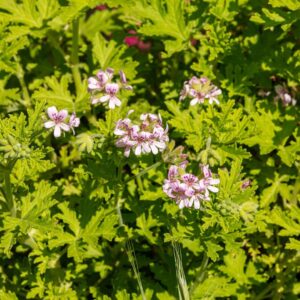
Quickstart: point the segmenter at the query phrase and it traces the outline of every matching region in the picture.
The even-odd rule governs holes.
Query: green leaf
[[[272,182],[271,186],[268,187],[263,190],[261,197],[261,205],[262,207],[266,207],[270,205],[272,202],[276,201],[278,193],[280,192],[280,187],[281,189],[282,182],[286,182],[288,180],[288,176],[286,175],[281,176],[280,178],[276,172],[275,177],[275,178]]]
[[[119,45],[113,40],[108,41],[104,39],[102,35],[99,33],[94,36],[93,41],[93,56],[95,60],[99,65],[101,69],[105,69],[109,67],[114,69],[117,71],[121,70],[125,73],[127,78],[131,79],[136,76],[136,67],[138,66],[138,62],[132,60],[132,58],[125,55],[127,48],[125,45]]]
[[[181,51],[187,47],[187,43],[189,40],[189,31],[192,27],[191,23],[187,23],[185,20],[184,11],[184,2],[180,0],[170,0],[164,1],[160,0],[156,0],[150,3],[146,1],[135,1],[134,4],[128,7],[131,9],[125,8],[125,13],[128,19],[133,19],[142,21],[142,25],[138,31],[143,34],[149,36],[153,36],[165,38],[164,42],[167,56],[171,56],[175,52]]]
[[[218,277],[213,276],[205,279],[204,282],[198,285],[197,286],[193,292],[192,297],[192,299],[214,299],[218,297],[228,297],[236,295],[236,291],[238,287],[238,284],[234,283],[230,283],[230,282],[227,278],[218,276]]]
[[[136,223],[138,228],[141,228],[136,231],[142,236],[145,236],[149,241],[152,244],[156,244],[157,242],[157,237],[151,230],[151,228],[158,227],[162,224],[157,220],[158,219],[153,218],[153,213],[151,208],[149,211],[148,218],[145,213],[144,213],[137,218]]]
[[[74,211],[69,208],[68,207],[66,203],[62,203],[58,205],[58,206],[62,213],[63,214],[57,214],[56,217],[64,221],[69,227],[75,235],[77,237],[79,237],[81,232],[81,228],[79,220],[77,218],[75,211]]]
[[[208,257],[212,259],[215,262],[219,257],[218,253],[217,252],[222,250],[224,248],[211,241],[205,241],[205,245],[207,249],[207,253]]]
[[[295,220],[292,219],[291,216],[282,211],[280,208],[276,207],[274,210],[273,208],[270,218],[267,219],[270,223],[279,225],[279,226],[284,228],[285,229],[281,229],[279,233],[282,236],[300,235],[300,226],[299,222],[300,218],[300,211],[299,209],[295,210],[297,219]]]
[[[239,251],[232,251],[226,255],[225,255],[224,259],[225,265],[219,267],[219,269],[231,278],[235,279],[236,282],[240,285],[241,285],[247,282],[247,277],[244,271],[246,260],[246,256],[242,250],[237,250]]]
[[[288,243],[286,245],[286,249],[290,249],[300,251],[300,241],[293,238],[290,238]]]
[[[287,0],[283,1],[279,0],[269,0],[268,2],[271,6],[276,7],[282,7],[287,8],[291,10],[296,10],[300,9],[300,2],[297,0]]]

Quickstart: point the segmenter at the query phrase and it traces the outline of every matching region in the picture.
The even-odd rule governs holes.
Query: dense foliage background
[[[173,249],[181,249],[182,263],[191,299],[298,299],[300,291],[299,275],[300,227],[300,161],[299,104],[287,105],[274,90],[280,84],[292,98],[299,100],[300,60],[300,2],[296,0],[152,0],[111,0],[98,2],[94,0],[0,0],[0,184],[1,188],[0,299],[178,299],[176,272],[181,263],[173,258]],[[181,209],[163,193],[162,186],[170,165],[174,163],[177,146],[183,146],[190,162],[189,170],[197,174],[199,163],[208,163],[220,179],[219,192],[202,210]],[[162,154],[124,157],[122,149],[115,148],[114,126],[117,119],[124,118],[130,109],[135,110],[133,118],[147,112],[161,113],[164,124],[168,123],[171,142]],[[92,106],[87,86],[87,78],[108,67],[124,71],[134,91],[121,91],[122,106],[110,111],[102,105]],[[193,76],[206,76],[223,91],[219,105],[200,104],[191,107],[188,100],[178,101],[184,83]],[[75,111],[81,122],[74,135],[68,133],[55,140],[51,131],[44,128],[45,112],[49,106]],[[138,280],[144,289],[144,296],[139,287]]]

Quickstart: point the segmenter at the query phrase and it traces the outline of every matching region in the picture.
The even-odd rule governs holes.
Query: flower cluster
[[[162,120],[160,115],[152,114],[143,114],[139,117],[141,121],[139,125],[134,124],[133,125],[127,114],[127,118],[118,120],[114,132],[115,135],[120,136],[116,142],[116,146],[121,148],[125,148],[124,154],[127,158],[130,154],[131,150],[137,155],[153,152],[151,153],[156,154],[162,152],[166,147],[166,143],[169,139],[167,134],[168,128],[164,129],[162,125]]]
[[[47,109],[47,113],[50,120],[49,120],[44,123],[44,127],[47,128],[53,128],[54,126],[54,135],[56,138],[61,136],[63,130],[67,132],[71,130],[73,131],[73,135],[75,132],[74,128],[79,126],[80,124],[80,119],[76,117],[76,114],[74,113],[70,116],[68,122],[66,122],[66,121],[68,117],[68,111],[65,109],[58,111],[56,107],[52,106]]]
[[[190,100],[190,105],[195,105],[198,103],[202,104],[203,102],[204,104],[205,99],[208,99],[209,104],[213,104],[214,102],[218,104],[219,104],[219,100],[217,98],[222,92],[221,90],[211,83],[211,82],[208,78],[204,77],[202,77],[198,78],[194,76],[190,80],[185,82],[182,91],[181,90],[179,101],[183,100],[187,97],[192,98],[191,102]]]
[[[181,164],[179,167],[174,165],[171,166],[168,173],[168,178],[164,182],[163,189],[166,194],[171,198],[175,200],[180,209],[187,207],[193,207],[196,209],[200,209],[201,205],[201,201],[210,201],[210,192],[217,193],[218,189],[215,185],[219,184],[219,179],[212,178],[212,173],[208,165],[201,165],[202,177],[200,178],[190,173],[186,173],[185,168],[187,164]]]
[[[286,87],[282,85],[276,85],[275,87],[275,91],[277,95],[275,98],[275,100],[281,100],[283,105],[286,106],[292,105],[296,105],[297,102],[296,99],[294,99],[288,91]]]
[[[132,35],[127,36],[124,38],[124,42],[127,46],[131,47],[135,47],[139,49],[140,51],[145,52],[149,51],[151,48],[151,42],[145,42],[140,39],[137,35],[137,32],[134,30],[129,30],[128,33]]]
[[[96,77],[90,77],[88,80],[88,88],[92,95],[92,104],[103,103],[108,103],[108,107],[113,110],[117,106],[121,106],[121,100],[117,96],[121,89],[132,90],[132,88],[129,84],[128,86],[127,83],[126,77],[123,71],[119,71],[120,78],[119,82],[112,82],[114,74],[114,70],[111,68],[107,68],[105,71],[101,70],[97,73]]]

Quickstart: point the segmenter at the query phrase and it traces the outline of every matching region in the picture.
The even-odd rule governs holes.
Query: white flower
[[[69,122],[69,126],[75,136],[75,132],[74,127],[78,127],[80,124],[80,120],[78,117],[77,118],[75,113],[71,113],[73,114],[70,116]]]
[[[110,109],[114,109],[116,105],[117,106],[121,106],[121,102],[119,98],[116,97],[116,95],[119,91],[119,85],[116,83],[107,83],[105,87],[105,95],[103,96],[98,99],[94,99],[92,100],[92,104],[95,104],[99,102],[103,103],[108,102],[108,105]]]
[[[194,76],[188,81],[184,82],[184,85],[179,98],[180,101],[186,98],[187,97],[192,98],[189,105],[193,106],[197,104],[198,103],[203,104],[205,101],[205,99],[208,99],[209,104],[213,104],[214,103],[218,104],[220,103],[216,96],[222,95],[222,91],[210,82],[210,80],[205,77],[202,77],[198,78]]]
[[[142,114],[140,117],[141,123],[138,125],[133,125],[130,119],[128,118],[122,120],[118,120],[114,132],[115,135],[120,136],[116,143],[116,147],[125,148],[124,156],[128,157],[132,149],[136,156],[138,156],[142,154],[146,154],[151,152],[155,155],[163,151],[166,147],[166,143],[169,139],[167,133],[169,128],[164,129],[162,126],[162,120],[160,115],[150,114]]]
[[[210,201],[209,193],[211,192],[215,193],[218,192],[218,188],[214,185],[219,184],[220,180],[215,178],[212,178],[212,174],[210,170],[208,165],[201,166],[204,178],[200,178],[194,175],[189,173],[185,173],[185,164],[183,167],[172,165],[169,170],[168,175],[168,179],[165,179],[163,187],[163,191],[171,198],[175,200],[180,209],[185,207],[199,209],[201,208],[201,202],[206,201]]]
[[[108,67],[105,71],[100,70],[97,74],[97,78],[91,76],[88,80],[88,88],[91,93],[92,104],[103,103],[108,103],[108,107],[111,109],[121,106],[121,100],[116,96],[122,88],[123,89],[128,90],[132,90],[132,86],[128,85],[124,71],[119,71],[120,79],[118,82],[112,82],[114,70]]]
[[[44,123],[44,127],[46,128],[50,128],[54,127],[54,136],[56,137],[60,137],[61,135],[61,130],[65,131],[69,131],[70,129],[69,125],[68,125],[63,121],[67,118],[68,114],[68,111],[64,109],[58,112],[56,107],[54,106],[47,108],[47,113],[51,121],[48,121]]]
[[[275,91],[277,95],[275,98],[276,100],[281,99],[283,105],[285,106],[294,105],[292,106],[296,105],[297,101],[296,99],[292,98],[293,97],[289,94],[287,89],[286,86],[278,85],[275,86]]]

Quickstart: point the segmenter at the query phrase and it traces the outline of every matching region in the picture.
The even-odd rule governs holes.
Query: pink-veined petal
[[[49,107],[47,110],[47,113],[50,119],[54,119],[54,118],[58,112],[56,107],[55,106],[51,106],[53,107]]]
[[[64,109],[62,110],[60,110],[58,114],[62,119],[63,121],[68,115],[68,111]]]

